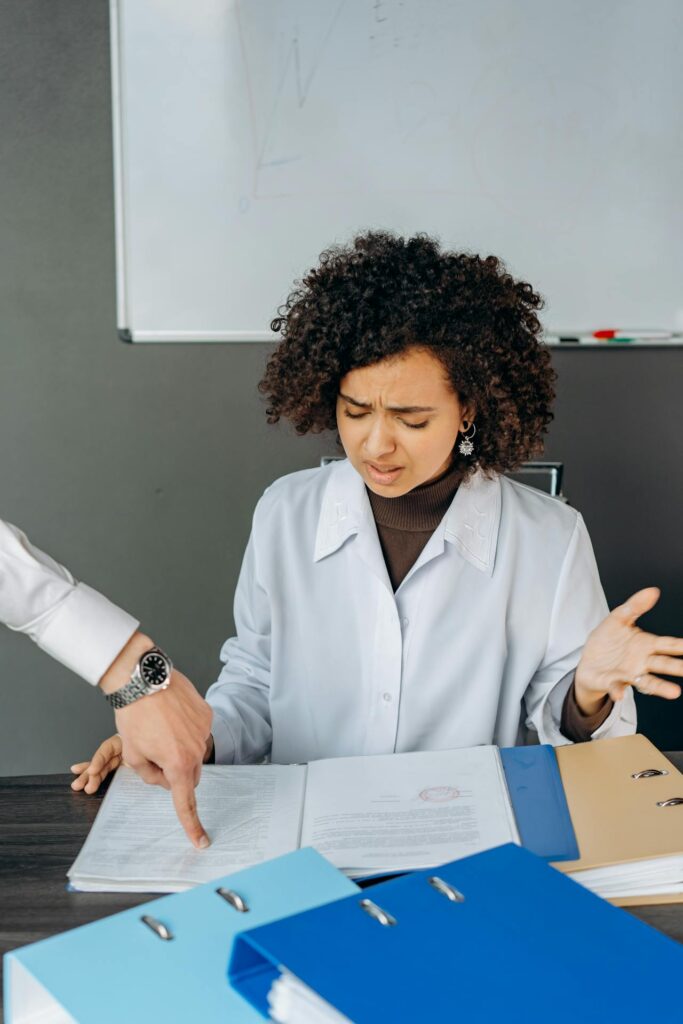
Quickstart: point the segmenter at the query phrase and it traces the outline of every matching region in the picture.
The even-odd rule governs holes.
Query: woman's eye
[[[352,414],[347,410],[345,409],[344,414],[347,418],[356,419],[362,418],[369,414],[365,413]]]
[[[421,429],[427,426],[429,421],[424,421],[420,423],[415,424],[406,422],[407,421],[402,421],[404,425],[412,429]]]

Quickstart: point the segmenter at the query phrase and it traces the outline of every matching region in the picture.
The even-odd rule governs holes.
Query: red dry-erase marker
[[[592,332],[591,336],[597,339],[602,340],[637,339],[667,339],[675,336],[672,332],[668,331],[639,330],[609,329],[602,329]]]

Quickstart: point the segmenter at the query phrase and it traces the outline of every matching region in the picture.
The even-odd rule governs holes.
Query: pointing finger
[[[181,824],[188,837],[195,847],[202,849],[210,846],[210,841],[199,819],[197,811],[195,790],[192,781],[187,777],[174,781],[171,785],[171,789],[176,813]]]

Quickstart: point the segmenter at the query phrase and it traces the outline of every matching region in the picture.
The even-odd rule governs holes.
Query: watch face
[[[167,681],[168,677],[168,668],[166,660],[159,654],[153,652],[144,656],[140,664],[140,673],[145,683],[150,686],[159,686]]]

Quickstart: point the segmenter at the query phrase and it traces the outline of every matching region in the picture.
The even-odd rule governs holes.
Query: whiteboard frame
[[[125,192],[123,110],[121,99],[121,65],[120,0],[109,0],[113,158],[117,332],[120,340],[129,343],[208,343],[248,343],[275,342],[278,337],[271,332],[223,330],[216,331],[132,330],[129,325],[128,295],[126,277],[126,262],[127,242],[125,224]],[[549,347],[564,350],[583,350],[587,348],[631,350],[644,348],[659,349],[683,346],[683,336],[677,331],[670,340],[648,341],[632,341],[627,343],[609,342],[582,337],[579,343],[561,342],[557,331],[546,333],[542,340]]]
[[[228,330],[200,332],[171,330],[143,331],[130,330],[127,295],[126,268],[125,191],[123,118],[123,107],[121,101],[121,34],[119,30],[119,0],[110,0],[110,39],[113,163],[115,238],[117,331],[120,340],[130,343],[235,343],[274,342],[277,337],[270,331],[240,331]]]
[[[120,70],[119,66],[120,44],[118,6],[117,0],[110,0],[110,40],[113,164],[115,235],[116,289],[117,329],[121,340],[132,341],[131,333],[127,326],[126,282],[125,277],[125,234],[123,210],[123,162],[122,151],[123,147],[122,134],[120,94]]]

